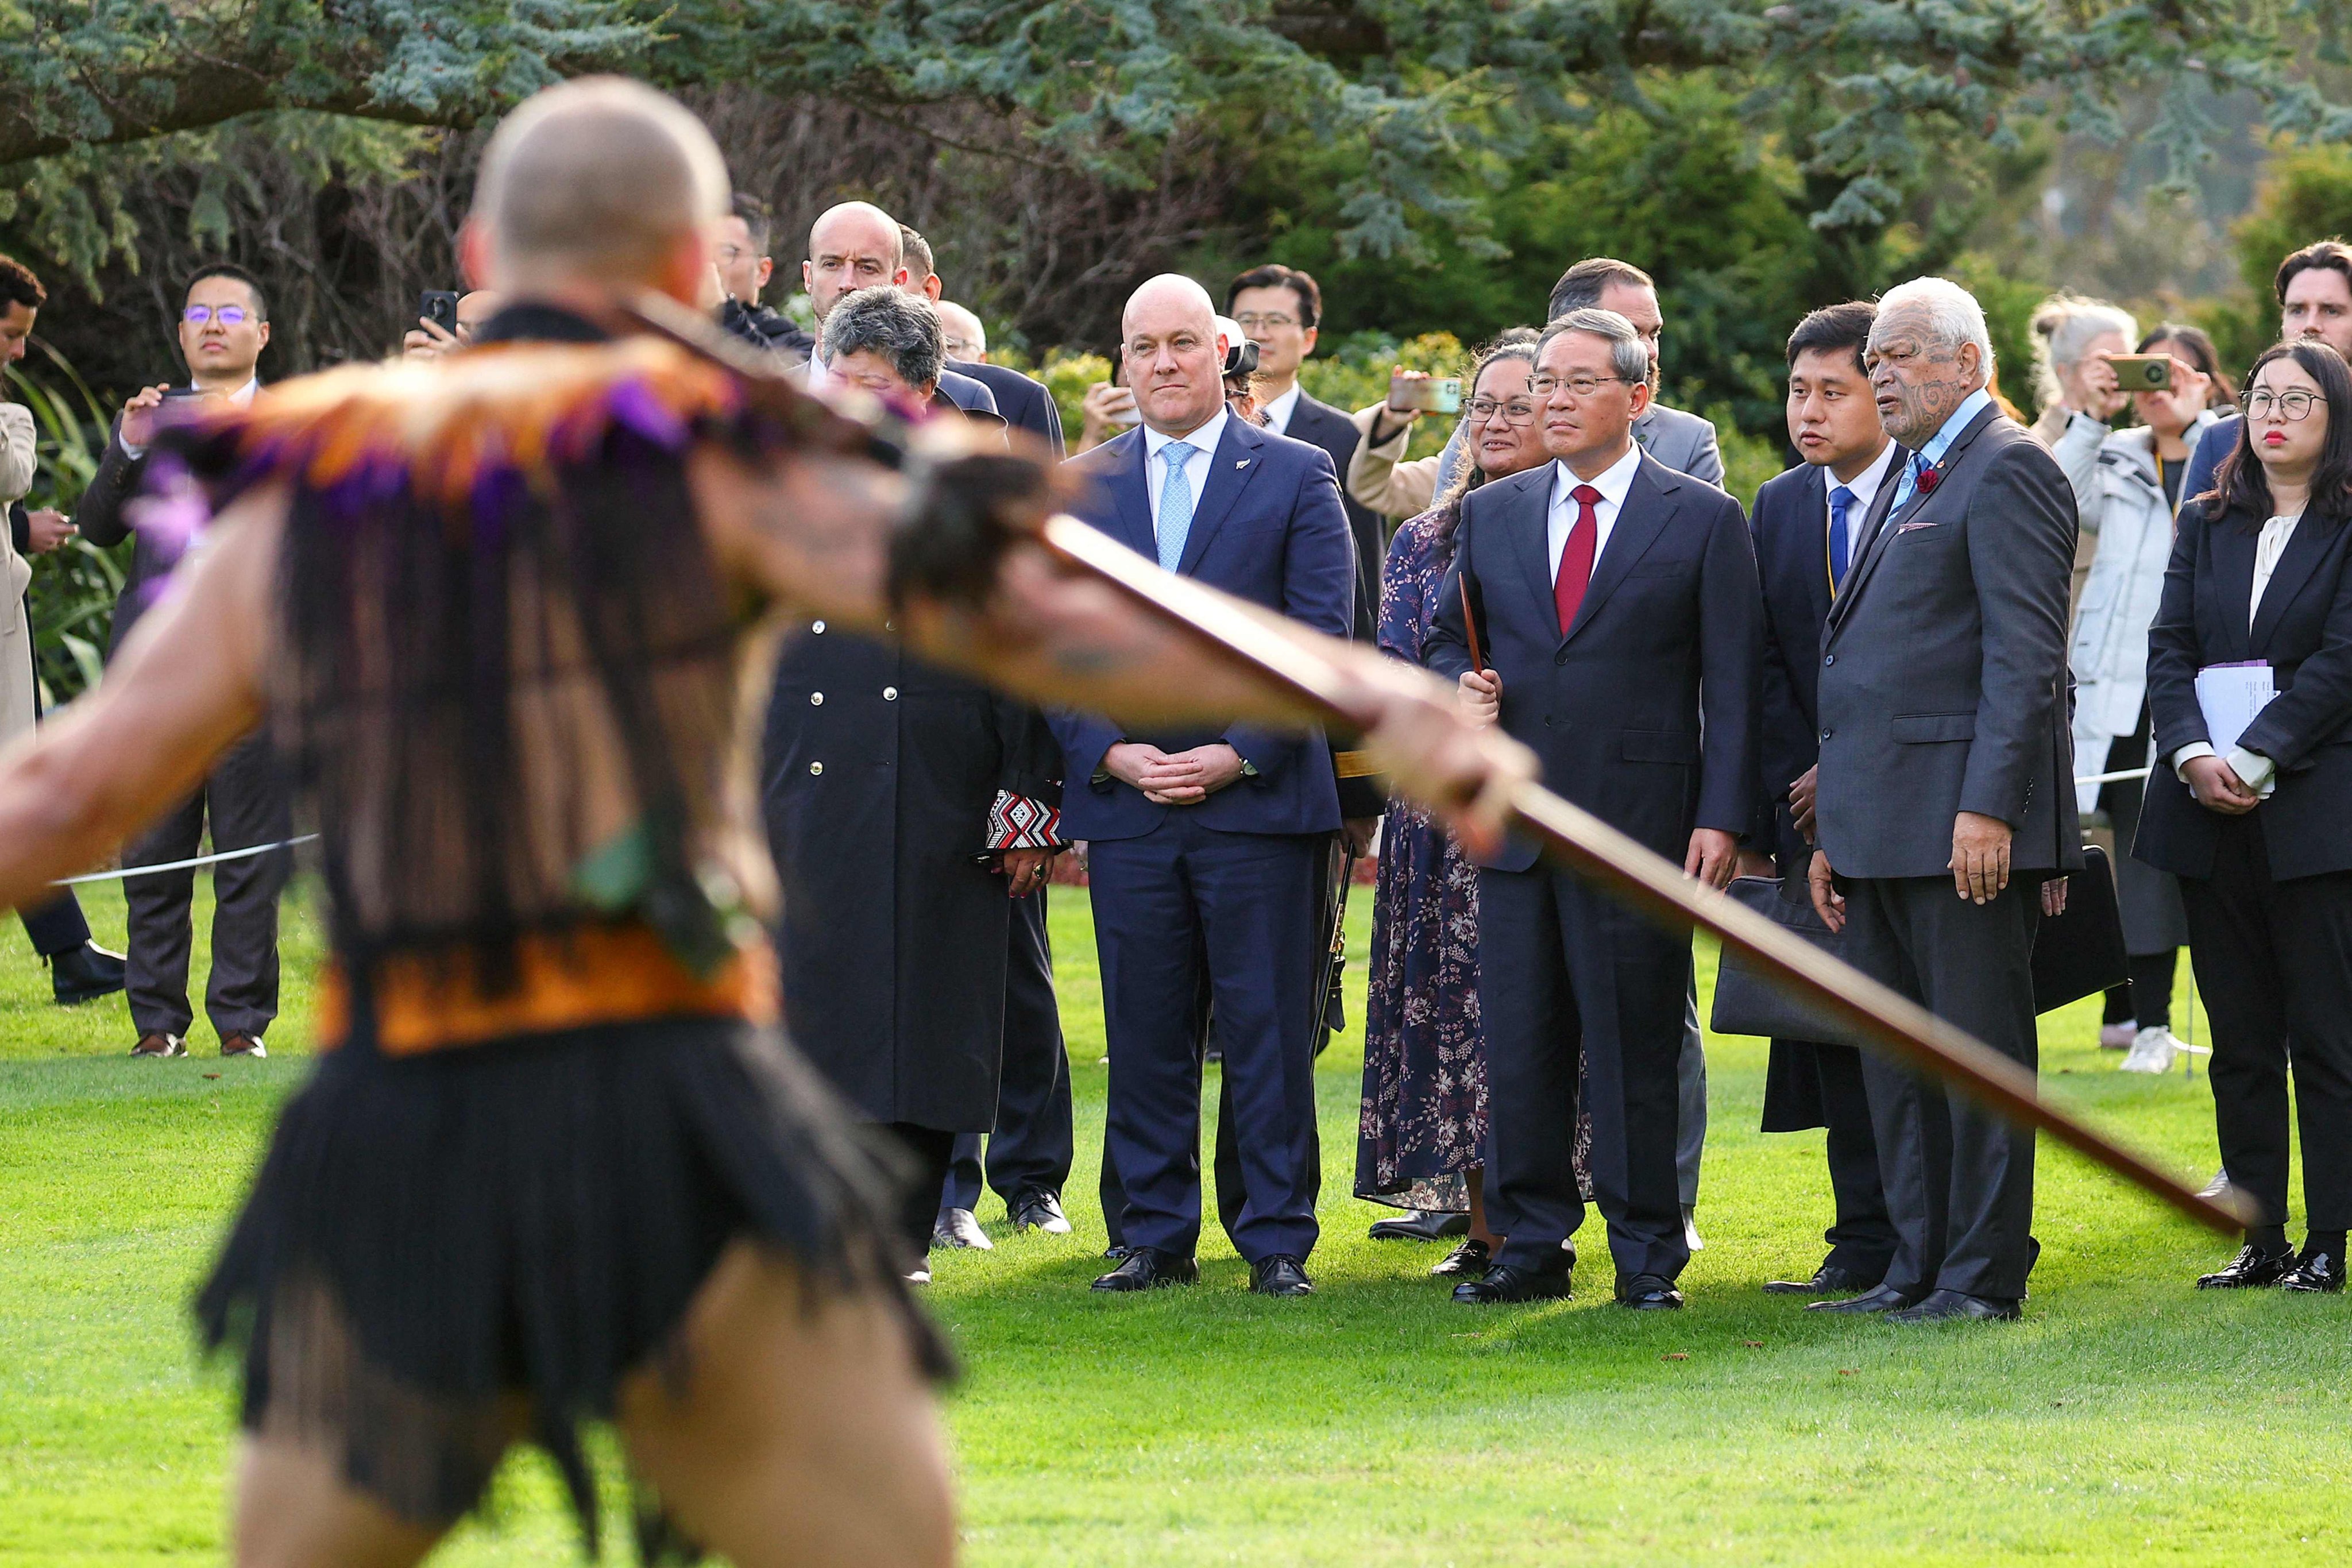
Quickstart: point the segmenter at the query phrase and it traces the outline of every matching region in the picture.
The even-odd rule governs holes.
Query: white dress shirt
[[[1580,479],[1564,461],[1554,461],[1555,477],[1547,524],[1547,550],[1551,580],[1556,583],[1569,534],[1581,510],[1571,491],[1589,483],[1602,498],[1595,504],[1595,542],[1593,562],[1596,572],[1613,531],[1613,527],[1643,457],[1639,445],[1630,445],[1626,454],[1591,481]]]
[[[1183,437],[1171,437],[1145,426],[1146,470],[1150,520],[1157,530],[1161,496],[1165,487],[1167,466],[1159,454],[1172,441],[1181,439],[1195,449],[1182,463],[1191,491],[1192,508],[1194,517],[1211,472],[1214,454],[1228,418],[1228,411],[1221,400],[1215,414],[1205,423]]]
[[[1288,425],[1297,406],[1302,390],[1295,380],[1290,388],[1277,397],[1260,405],[1266,427],[1277,434],[1286,435]]]
[[[1849,546],[1848,568],[1849,572],[1863,552],[1864,521],[1877,493],[1890,475],[1898,443],[1890,439],[1864,471],[1850,481],[1840,480],[1833,471],[1824,467],[1823,537],[1826,542],[1832,515],[1829,494],[1843,484],[1854,497],[1847,514]]]
[[[2302,513],[2267,519],[2258,537],[2249,598],[2249,626],[2250,631],[2278,563],[2294,534]],[[2225,760],[2241,782],[2266,799],[2274,790],[2275,763],[2268,757],[2234,745]],[[2186,782],[2185,766],[2189,760],[2219,754],[2210,744],[2200,741],[2178,749],[2171,760],[2177,775]]]
[[[242,408],[249,405],[258,389],[257,376],[250,376],[246,384],[227,395],[226,401],[233,407]],[[117,444],[128,457],[138,458],[143,454],[144,446],[135,446],[121,438],[118,424],[116,437]]]

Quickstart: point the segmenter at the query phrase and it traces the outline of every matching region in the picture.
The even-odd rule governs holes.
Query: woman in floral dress
[[[1391,804],[1384,819],[1373,918],[1356,1194],[1373,1201],[1423,1212],[1469,1213],[1469,1236],[1433,1273],[1443,1276],[1480,1274],[1501,1239],[1487,1229],[1482,1199],[1481,1150],[1486,1129],[1486,1079],[1477,990],[1478,916],[1475,868],[1421,807],[1401,801]],[[1384,564],[1378,641],[1390,655],[1419,665],[1454,552],[1462,497],[1474,487],[1546,462],[1538,406],[1527,392],[1537,334],[1520,328],[1481,350],[1464,416],[1470,465],[1431,510],[1400,525]]]

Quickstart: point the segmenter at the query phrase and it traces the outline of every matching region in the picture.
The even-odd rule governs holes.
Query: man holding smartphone
[[[147,452],[166,401],[243,406],[257,393],[257,362],[270,338],[265,294],[257,278],[232,264],[219,263],[198,269],[187,286],[176,334],[190,382],[146,386],[125,402],[77,519],[84,537],[105,548],[136,533],[131,565],[114,611],[111,649],[118,649],[141,615],[155,601],[190,540],[171,531],[163,510],[142,512],[127,505],[142,489]],[[218,864],[206,1007],[225,1056],[267,1056],[263,1039],[278,1005],[278,903],[291,858],[283,849]],[[183,1056],[194,1013],[187,997],[194,873],[180,870],[126,877],[124,886],[128,915],[127,992],[137,1039],[133,1056]],[[257,735],[235,748],[186,801],[126,844],[121,859],[126,869],[180,861],[199,854],[208,820],[215,851],[226,851],[278,842],[290,836],[290,809],[266,739]],[[261,628],[223,627],[224,635],[260,636]]]

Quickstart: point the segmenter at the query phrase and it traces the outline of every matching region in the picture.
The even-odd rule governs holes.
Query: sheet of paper
[[[2209,731],[2209,741],[2217,752],[2226,754],[2276,693],[2269,664],[2256,663],[2210,666],[2199,671],[2195,687]]]

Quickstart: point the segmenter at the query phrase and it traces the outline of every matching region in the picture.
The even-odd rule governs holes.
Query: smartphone
[[[1392,374],[1389,402],[1391,406],[1442,414],[1457,414],[1462,402],[1462,381],[1458,378],[1413,378],[1399,374]]]
[[[194,386],[176,387],[167,388],[162,395],[164,401],[201,398],[208,395]]]
[[[1108,416],[1113,424],[1123,426],[1133,426],[1141,424],[1141,416],[1139,409],[1131,403],[1128,408],[1114,413]],[[1111,384],[1125,387],[1123,354],[1119,363],[1115,364],[1111,378]]]
[[[2168,354],[2102,355],[2115,368],[2119,389],[2130,393],[2170,390],[2172,384],[2173,358]]]
[[[421,292],[419,316],[455,336],[457,331],[457,306],[459,296],[455,290],[426,289]]]

